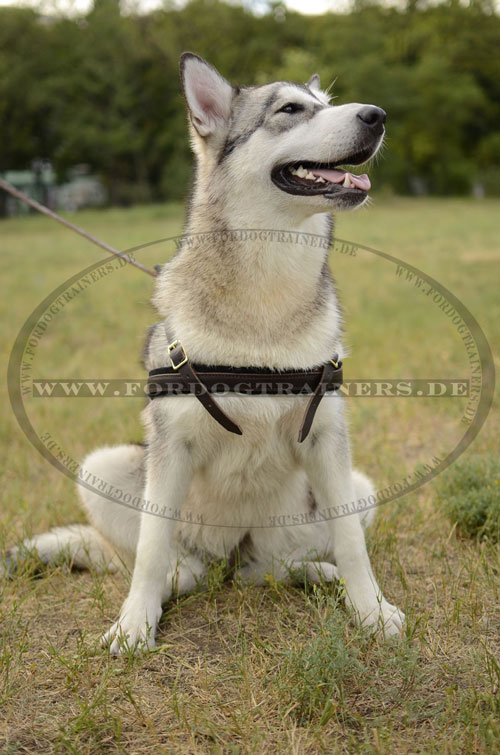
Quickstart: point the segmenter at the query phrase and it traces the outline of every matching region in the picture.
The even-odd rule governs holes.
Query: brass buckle
[[[336,362],[332,359],[329,360],[332,365],[337,369],[339,368],[339,366],[337,362]]]
[[[184,348],[182,344],[179,340],[175,340],[175,341],[168,345],[168,352],[172,367],[174,371],[178,370],[178,369],[188,362],[188,357]],[[182,350],[183,356],[183,360],[176,364],[170,355],[171,353],[178,345]]]

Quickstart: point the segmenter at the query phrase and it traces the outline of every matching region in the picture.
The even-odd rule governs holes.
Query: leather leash
[[[139,262],[129,255],[115,249],[106,243],[67,220],[37,201],[22,192],[5,180],[0,177],[0,188],[38,211],[77,233],[92,243],[109,252],[153,277],[157,277],[158,273]]]

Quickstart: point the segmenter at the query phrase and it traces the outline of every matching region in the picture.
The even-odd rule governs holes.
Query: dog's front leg
[[[327,513],[328,518],[323,525],[330,528],[330,540],[339,576],[345,581],[346,601],[358,624],[373,631],[379,631],[387,637],[401,634],[405,615],[385,600],[373,574],[367,552],[362,524],[358,513],[346,513],[353,510],[352,503],[356,504],[349,447],[346,430],[342,422],[339,430],[332,432],[331,426],[306,439],[300,452],[314,496],[320,510]],[[339,418],[335,417],[335,422],[338,428]]]
[[[103,637],[102,644],[109,645],[111,654],[118,655],[125,649],[146,649],[154,646],[156,629],[162,612],[162,601],[165,597],[166,574],[175,573],[177,565],[177,550],[173,545],[174,520],[168,517],[176,510],[180,510],[192,478],[192,465],[189,451],[183,446],[176,447],[169,443],[168,455],[153,442],[148,451],[146,466],[145,508],[142,514],[134,569],[129,593],[122,607],[119,619]],[[167,516],[154,515],[148,512],[160,513],[164,511]]]

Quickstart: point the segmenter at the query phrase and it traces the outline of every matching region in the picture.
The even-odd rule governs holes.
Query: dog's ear
[[[181,55],[180,62],[180,73],[184,93],[193,126],[202,137],[207,136],[229,120],[233,95],[233,89],[230,83],[218,73],[218,71],[201,58],[193,53],[186,52]]]
[[[316,73],[311,76],[306,85],[306,86],[312,90],[319,91],[321,90],[320,78],[318,74]]]

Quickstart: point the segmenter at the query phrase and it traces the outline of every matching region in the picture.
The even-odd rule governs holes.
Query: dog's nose
[[[381,108],[374,106],[364,106],[357,114],[357,118],[361,120],[365,125],[372,129],[381,131],[386,121],[386,112]]]

